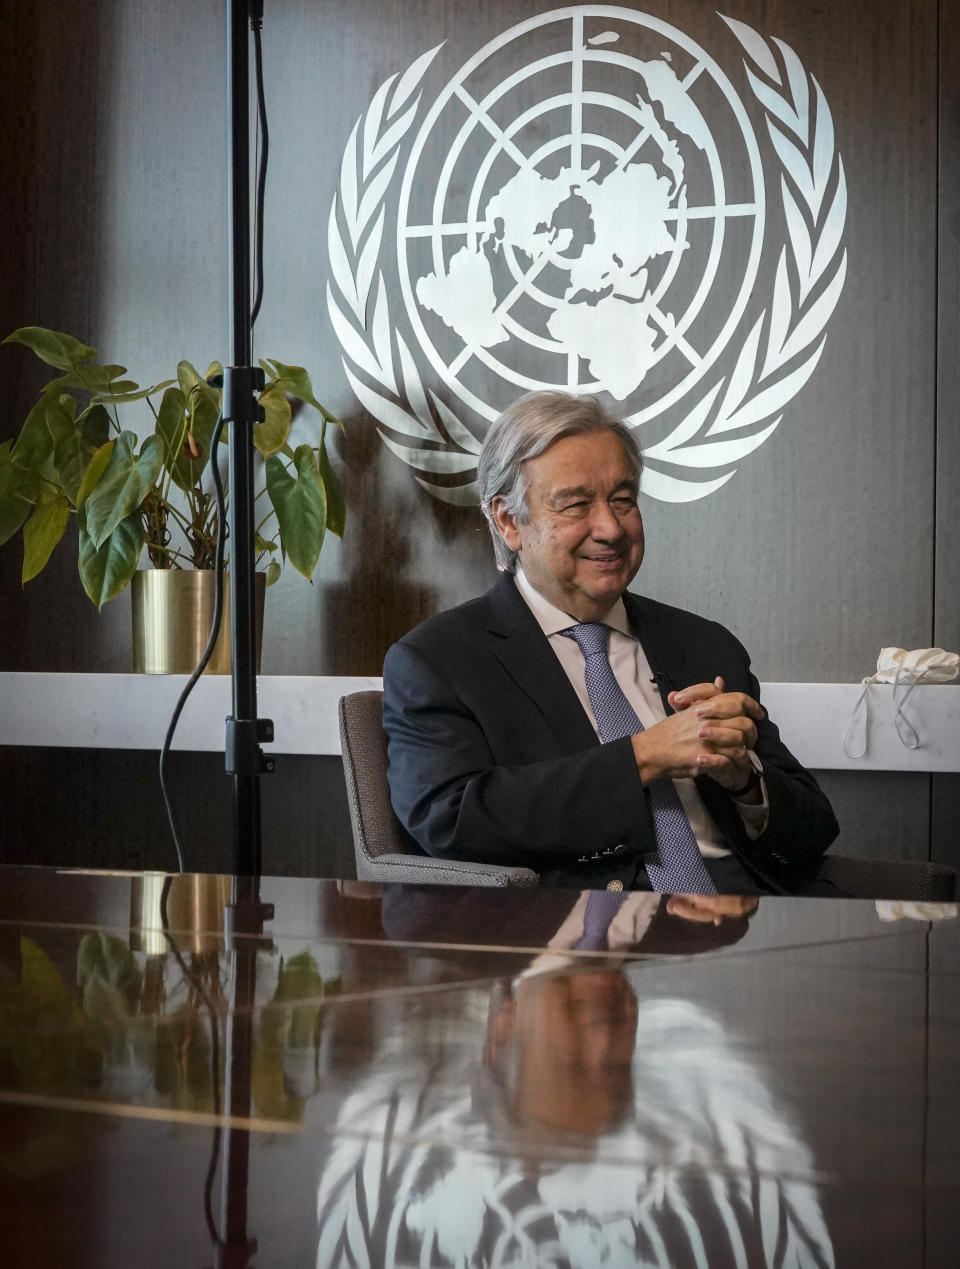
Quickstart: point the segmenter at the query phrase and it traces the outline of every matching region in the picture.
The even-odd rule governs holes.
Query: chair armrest
[[[938,902],[950,902],[957,898],[957,873],[951,866],[920,860],[895,860],[827,853],[821,862],[819,877],[831,881],[854,898],[887,899]]]
[[[539,882],[538,873],[524,867],[448,861],[432,857],[397,853],[385,853],[362,863],[358,856],[358,880],[407,884],[438,884],[470,886],[536,888]]]

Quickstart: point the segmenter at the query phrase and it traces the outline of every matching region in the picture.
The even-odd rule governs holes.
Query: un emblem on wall
[[[649,15],[613,6],[579,6],[538,16],[501,34],[469,59],[427,105],[421,87],[440,45],[382,85],[347,142],[327,230],[331,272],[326,299],[348,377],[360,402],[381,424],[380,436],[431,493],[451,503],[475,502],[476,454],[488,423],[521,392],[549,386],[576,393],[607,391],[629,425],[639,428],[647,460],[643,491],[670,502],[701,498],[731,479],[737,463],[765,440],[816,366],[845,277],[845,181],[826,98],[789,47],[724,18],[744,50],[747,81],[766,126],[765,157],[743,102],[713,57],[680,31]]]

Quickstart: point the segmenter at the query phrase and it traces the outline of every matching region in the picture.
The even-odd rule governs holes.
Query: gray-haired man
[[[486,596],[428,620],[389,650],[384,667],[384,723],[389,739],[391,795],[396,812],[416,845],[433,856],[531,866],[545,884],[712,893],[792,891],[808,886],[838,828],[826,797],[784,746],[759,703],[759,688],[742,645],[719,624],[626,592],[644,557],[643,525],[637,503],[641,457],[632,434],[596,401],[557,393],[535,393],[521,399],[501,415],[484,440],[477,476],[502,576]]]

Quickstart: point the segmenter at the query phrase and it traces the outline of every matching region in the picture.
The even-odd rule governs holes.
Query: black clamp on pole
[[[273,757],[265,756],[259,746],[274,741],[274,725],[271,719],[240,720],[228,715],[226,721],[225,769],[230,775],[249,776],[275,772],[275,763]]]
[[[223,373],[223,388],[222,411],[225,422],[236,422],[242,425],[264,420],[264,414],[256,399],[256,394],[263,391],[265,384],[265,372],[261,366],[225,366]]]

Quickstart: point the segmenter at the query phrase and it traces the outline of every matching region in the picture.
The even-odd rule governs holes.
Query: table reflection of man
[[[446,992],[444,1036],[457,1035],[457,1044],[428,1046],[411,1034],[409,1052],[400,1054],[395,1011],[388,1013],[392,1036],[343,1101],[333,1149],[320,1183],[318,1265],[432,1264],[437,1265],[523,1264],[591,1269],[601,1264],[628,1266],[807,1266],[830,1269],[834,1257],[811,1175],[810,1153],[764,1085],[761,1070],[744,1058],[738,1037],[728,1033],[716,1012],[657,989],[668,947],[691,956],[741,939],[757,900],[702,895],[695,910],[649,894],[630,895],[615,914],[621,929],[643,929],[639,942],[603,953],[576,949],[584,924],[573,912],[590,901],[587,892],[578,898],[552,944],[487,989],[486,1022],[476,1021],[483,987],[464,992],[456,1018]],[[413,940],[427,938],[441,923],[429,921],[429,896],[423,896],[404,926]],[[391,926],[401,926],[402,888],[393,892]],[[451,895],[435,887],[432,902],[438,911]],[[473,1054],[463,1040],[475,1034]]]
[[[485,1060],[500,1081],[516,1120],[574,1132],[602,1132],[616,1126],[633,1104],[632,1062],[636,1040],[637,999],[620,966],[611,967],[606,956],[598,963],[579,964],[567,954],[581,945],[585,911],[596,895],[583,893],[546,951],[512,982],[500,982],[492,995]],[[746,930],[746,918],[756,910],[758,899],[744,896],[674,896],[667,900],[649,893],[620,897],[605,931],[606,949],[616,954],[634,951],[663,955],[682,948],[701,953],[737,941]],[[698,929],[683,931],[683,921],[712,925],[714,933]]]
[[[837,827],[829,805],[813,778],[787,750],[758,700],[759,688],[742,645],[718,624],[626,591],[644,558],[644,536],[638,501],[642,459],[632,432],[590,398],[535,392],[515,403],[491,426],[479,457],[478,482],[502,576],[486,596],[431,618],[391,648],[384,664],[384,725],[389,739],[389,778],[394,809],[417,846],[433,856],[531,866],[549,885],[705,893],[798,892],[809,886]],[[749,550],[742,541],[726,549]]]

